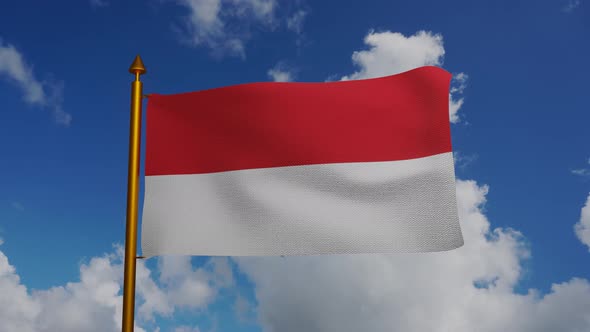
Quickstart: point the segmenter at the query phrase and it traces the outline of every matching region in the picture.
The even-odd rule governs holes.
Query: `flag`
[[[145,167],[145,189],[141,236],[142,254],[147,257],[171,254],[221,256],[263,256],[445,251],[463,246],[463,240],[458,220],[449,117],[449,89],[451,74],[441,68],[426,66],[388,77],[350,81],[319,83],[252,83],[172,95],[150,94],[147,107]]]

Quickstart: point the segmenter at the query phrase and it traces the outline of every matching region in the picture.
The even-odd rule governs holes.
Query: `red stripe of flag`
[[[146,141],[146,175],[193,174],[259,168],[334,163],[392,161],[419,158],[452,151],[448,110],[448,97],[451,74],[440,68],[427,66],[396,75],[374,79],[321,83],[253,83],[173,95],[151,95],[148,101]]]

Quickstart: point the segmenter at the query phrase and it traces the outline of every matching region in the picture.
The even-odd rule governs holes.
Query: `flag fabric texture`
[[[321,83],[253,83],[173,95],[149,95],[147,110],[145,173],[145,189],[141,236],[142,254],[147,257],[172,254],[219,256],[262,256],[450,251],[463,245],[456,204],[455,181],[449,121],[449,90],[451,74],[438,67],[426,66],[391,76],[371,79]]]

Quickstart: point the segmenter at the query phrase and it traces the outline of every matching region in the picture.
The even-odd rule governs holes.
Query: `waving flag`
[[[147,113],[144,209],[142,223],[142,254],[147,257],[166,254],[241,256],[421,252],[450,250],[464,245],[457,214],[448,106],[450,74],[440,68],[427,66],[384,78],[325,83],[254,83],[174,95],[149,95]]]

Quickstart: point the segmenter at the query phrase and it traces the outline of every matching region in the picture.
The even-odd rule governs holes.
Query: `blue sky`
[[[130,82],[133,78],[126,70],[136,54],[141,54],[148,71],[142,78],[145,93],[176,93],[249,82],[283,80],[311,82],[384,76],[425,65],[439,65],[455,75],[450,97],[453,147],[456,153],[457,190],[465,247],[449,253],[423,255],[262,258],[169,257],[152,259],[138,266],[137,325],[146,331],[459,331],[539,331],[590,331],[590,171],[588,81],[590,74],[590,9],[584,0],[526,1],[352,1],[348,2],[252,0],[134,1],[99,0],[56,2],[22,0],[3,6],[0,16],[0,243],[0,331],[118,331],[121,272],[120,247],[124,240]]]

